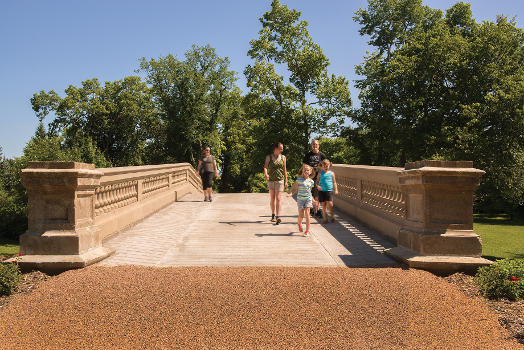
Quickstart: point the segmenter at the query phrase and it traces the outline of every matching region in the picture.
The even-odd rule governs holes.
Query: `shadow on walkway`
[[[273,222],[261,220],[255,220],[253,221],[220,221],[217,223],[221,224],[225,224],[233,226],[235,226],[238,224],[263,224],[276,226],[277,225]],[[278,225],[297,225],[293,222],[282,222]]]
[[[335,215],[336,221],[333,223],[323,224],[322,227],[339,243],[348,251],[348,254],[337,254],[338,256],[345,265],[351,267],[372,267],[399,266],[399,263],[384,254],[385,250],[396,246],[395,244],[371,229],[339,210],[335,209]],[[320,242],[324,245],[328,242]],[[322,241],[322,237],[318,238]],[[316,218],[313,222],[317,221]]]
[[[284,233],[286,234],[279,233],[275,233],[259,234],[255,234],[255,236],[260,237],[269,236],[273,237],[277,236],[281,236],[285,237],[286,236],[292,236],[292,235],[297,232],[292,232],[288,233]]]

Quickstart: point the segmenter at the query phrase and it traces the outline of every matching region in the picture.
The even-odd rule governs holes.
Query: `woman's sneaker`
[[[281,222],[281,220],[278,216],[276,219],[276,225],[279,225]]]
[[[274,222],[275,222],[275,214],[272,214],[271,220],[269,221]]]

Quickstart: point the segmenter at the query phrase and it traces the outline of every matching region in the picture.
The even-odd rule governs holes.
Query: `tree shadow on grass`
[[[474,214],[474,222],[480,224],[498,225],[511,226],[517,226],[524,225],[524,218],[520,217],[516,217],[512,218],[506,214],[493,215],[483,214]]]
[[[489,260],[494,261],[505,259],[505,257],[492,256],[488,255],[482,255],[482,257]],[[524,254],[513,254],[514,255],[508,258],[510,259],[524,259]],[[505,252],[511,254],[513,253],[511,252]]]

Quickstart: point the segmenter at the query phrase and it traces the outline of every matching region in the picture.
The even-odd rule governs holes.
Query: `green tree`
[[[8,159],[4,157],[1,146],[0,149],[0,236],[11,238],[15,238],[26,229],[27,225],[26,206],[26,199],[25,192],[21,186],[19,172],[24,167],[24,163],[19,159]]]
[[[270,144],[276,141],[282,141],[287,148],[289,156],[298,166],[301,161],[301,155],[307,149],[312,133],[336,135],[350,112],[351,100],[347,80],[343,77],[328,74],[329,61],[318,44],[314,42],[307,29],[309,23],[300,19],[301,13],[294,9],[290,10],[286,5],[281,5],[278,0],[271,2],[271,10],[265,13],[260,19],[262,26],[258,38],[250,41],[251,47],[247,54],[256,61],[244,69],[251,93],[246,97],[251,111],[261,119],[257,126],[262,133],[266,147],[257,147],[267,152]],[[285,69],[288,79],[277,73],[277,69]]]
[[[158,122],[158,116],[153,104],[151,92],[145,83],[141,81],[140,77],[130,76],[118,81],[106,82],[102,87],[97,78],[82,82],[82,87],[69,86],[65,91],[66,96],[62,98],[52,90],[48,92],[43,91],[33,95],[31,102],[34,110],[41,122],[50,112],[57,116],[50,123],[50,134],[54,136],[61,136],[66,147],[87,155],[91,152],[93,157],[97,157],[97,148],[109,162],[116,166],[139,165],[147,162],[147,156],[146,147]]]
[[[0,236],[15,238],[26,230],[27,226],[27,196],[26,191],[21,182],[21,170],[27,167],[29,161],[72,161],[92,163],[99,167],[106,167],[111,165],[96,147],[93,142],[86,138],[77,141],[77,144],[71,147],[65,144],[63,136],[49,134],[41,121],[35,133],[35,134],[28,142],[24,148],[23,156],[12,159],[7,159],[2,156],[0,151]]]
[[[346,139],[342,137],[331,138],[327,137],[321,137],[318,139],[321,146],[322,152],[325,153],[329,160],[334,164],[357,164],[360,159],[359,151],[352,145],[348,143]]]
[[[140,64],[141,70],[146,73],[146,80],[151,86],[155,104],[160,114],[161,123],[154,153],[158,162],[189,162],[196,165],[202,150],[206,146],[210,146],[214,155],[220,157],[224,146],[220,133],[220,127],[224,114],[228,114],[229,96],[235,89],[235,72],[229,69],[230,62],[228,58],[222,58],[217,55],[214,48],[208,46],[194,46],[185,53],[185,60],[178,60],[173,55],[147,60],[143,58]]]
[[[436,158],[455,160],[474,160],[475,166],[487,171],[479,192],[479,204],[492,210],[500,210],[505,202],[512,207],[522,205],[524,196],[523,158],[524,46],[523,30],[504,17],[497,17],[496,22],[475,23],[469,5],[459,2],[446,11],[445,17],[441,11],[422,6],[421,0],[370,0],[367,9],[358,10],[354,19],[362,25],[361,34],[370,35],[376,50],[365,57],[364,63],[357,67],[357,73],[364,77],[355,84],[360,90],[361,108],[354,112],[358,127],[344,133],[360,151],[361,161],[379,165],[402,165],[407,161]]]

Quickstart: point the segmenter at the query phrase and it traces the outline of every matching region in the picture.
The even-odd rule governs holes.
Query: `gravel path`
[[[113,267],[94,266],[81,270],[69,271],[43,282],[32,293],[15,297],[0,314],[1,349],[10,349],[522,349],[497,322],[497,317],[480,301],[468,298],[458,288],[427,272],[394,268],[294,267],[151,267],[124,266]]]

